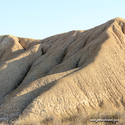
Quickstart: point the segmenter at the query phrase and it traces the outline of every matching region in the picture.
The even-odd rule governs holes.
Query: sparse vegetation
[[[125,112],[113,112],[109,114],[107,113],[101,112],[97,112],[99,113],[90,113],[89,115],[85,116],[84,115],[79,113],[77,114],[72,115],[68,117],[63,117],[59,119],[60,118],[47,117],[43,120],[39,119],[41,118],[36,118],[30,117],[26,118],[26,120],[19,118],[13,121],[9,124],[9,122],[4,122],[0,124],[1,125],[8,125],[6,124],[11,125],[125,125]],[[91,122],[90,119],[104,119],[102,120],[107,119],[111,119],[116,120],[116,119],[120,120],[118,122],[110,121],[109,122],[107,121],[104,122],[100,121],[95,122],[97,121],[95,121]]]

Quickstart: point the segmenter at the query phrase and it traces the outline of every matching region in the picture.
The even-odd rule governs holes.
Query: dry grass
[[[10,124],[6,122],[0,124],[1,125],[8,125],[6,124],[13,125],[125,125],[125,112],[115,112],[115,113],[113,112],[109,114],[107,113],[100,112],[98,113],[91,113],[87,116],[85,116],[82,114],[75,114],[68,117],[63,117],[59,119],[57,118],[50,117],[46,117],[46,119],[42,120],[39,118],[37,118],[29,117],[24,120],[20,118],[17,119],[11,122]],[[117,119],[120,121],[118,122],[96,122],[98,123],[94,122],[90,122],[90,119]]]

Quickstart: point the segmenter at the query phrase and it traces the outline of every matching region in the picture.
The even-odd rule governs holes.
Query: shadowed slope
[[[83,114],[87,114],[91,111],[98,111],[104,109],[108,109],[112,110],[117,109],[124,110],[125,106],[125,100],[124,96],[125,92],[125,36],[125,20],[119,18],[115,19],[107,22],[107,23],[86,31],[73,31],[66,33],[50,37],[46,39],[37,41],[29,39],[17,38],[21,42],[17,42],[17,44],[20,48],[22,52],[18,53],[10,59],[5,59],[0,65],[0,88],[1,92],[0,97],[1,97],[0,104],[0,118],[6,118],[11,119],[17,117],[22,113],[21,117],[26,118],[30,115],[30,116],[41,117],[43,120],[48,116],[52,115],[60,118],[63,116],[69,116],[77,112],[82,112]],[[14,88],[15,84],[18,88]],[[4,41],[1,36],[1,41]]]

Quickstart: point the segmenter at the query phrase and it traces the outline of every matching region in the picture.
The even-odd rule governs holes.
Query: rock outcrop
[[[33,116],[42,118],[43,120],[50,115],[61,118],[63,116],[69,116],[75,113],[80,112],[86,115],[90,112],[102,110],[108,110],[112,111],[116,109],[124,110],[125,106],[125,38],[125,20],[121,18],[117,18],[106,22],[106,23],[86,31],[73,31],[66,33],[53,36],[42,40],[38,40],[15,37],[10,35],[0,36],[0,118],[11,119],[19,117],[25,118],[29,116]]]

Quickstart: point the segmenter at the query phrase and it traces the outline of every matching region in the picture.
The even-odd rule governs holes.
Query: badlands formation
[[[42,40],[35,40],[33,39],[16,37],[11,35],[0,36],[0,120],[4,119],[11,120],[19,117],[25,119],[30,116],[39,118],[43,120],[48,117],[58,118],[67,117],[80,112],[85,115],[89,114],[91,112],[97,112],[101,110],[110,111],[116,111],[114,110],[124,111],[125,105],[125,37],[125,20],[121,18],[116,18],[101,25],[91,29],[83,31],[73,31],[65,33],[52,36]]]

